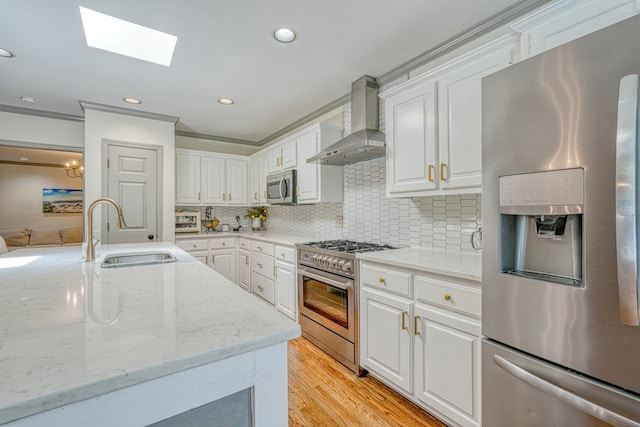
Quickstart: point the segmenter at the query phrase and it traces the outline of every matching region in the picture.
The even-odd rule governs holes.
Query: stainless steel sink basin
[[[113,254],[105,256],[105,257],[101,264],[101,268],[114,268],[146,265],[161,264],[176,262],[177,260],[170,252],[141,252],[139,253],[133,253]]]

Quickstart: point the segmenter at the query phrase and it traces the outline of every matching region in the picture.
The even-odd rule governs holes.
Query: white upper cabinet
[[[191,150],[178,150],[176,152],[176,204],[201,205],[248,205],[248,160],[242,156],[221,155]]]
[[[296,153],[296,142],[295,138],[289,138],[276,147],[269,149],[268,153],[269,165],[269,173],[274,173],[296,167],[297,158]]]
[[[261,152],[252,156],[250,160],[250,182],[249,203],[257,205],[267,203],[266,196],[266,179],[268,172],[269,159],[266,153]]]
[[[200,204],[200,182],[201,178],[200,167],[201,155],[188,152],[181,152],[176,150],[176,204]]]
[[[342,202],[343,190],[342,166],[321,165],[314,163],[307,163],[307,159],[313,156],[339,139],[343,133],[341,127],[324,124],[317,124],[295,135],[297,158],[297,186],[296,190],[297,202],[300,204],[326,202]]]
[[[500,38],[420,76],[381,94],[385,102],[387,146],[387,197],[407,197],[437,194],[480,192],[482,173],[482,103],[481,78],[510,65],[515,55],[515,37],[509,36]]]
[[[640,9],[640,2],[636,0],[557,0],[512,23],[512,28],[521,34],[521,58],[525,59],[543,52],[603,28],[637,14]]]
[[[215,156],[201,155],[201,203],[206,204],[223,204],[226,202],[225,175],[225,159]]]
[[[436,174],[437,157],[435,85],[435,81],[427,81],[412,89],[393,96],[385,100],[385,112],[387,127],[386,133],[387,139],[387,196],[409,192],[437,189]]]

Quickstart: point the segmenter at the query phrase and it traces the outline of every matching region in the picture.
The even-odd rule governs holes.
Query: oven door
[[[354,280],[305,266],[298,266],[298,273],[299,309],[300,314],[316,322],[352,342],[355,340],[355,325]]]

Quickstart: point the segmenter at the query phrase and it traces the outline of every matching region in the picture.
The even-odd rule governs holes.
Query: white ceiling
[[[78,100],[179,117],[176,130],[249,141],[265,141],[273,134],[349,93],[352,82],[362,75],[380,76],[511,6],[533,0],[327,0],[311,2],[303,0],[118,0],[3,0],[0,18],[0,47],[15,52],[16,58],[0,60],[0,105],[82,116],[83,112]],[[170,68],[86,47],[78,5],[175,35],[179,38]],[[299,34],[299,40],[290,44],[279,44],[271,38],[272,31],[278,26],[292,26]],[[126,96],[140,98],[144,104],[133,107],[120,100]],[[236,104],[224,107],[216,101],[221,97],[233,98]],[[19,96],[35,97],[38,103],[26,104]]]

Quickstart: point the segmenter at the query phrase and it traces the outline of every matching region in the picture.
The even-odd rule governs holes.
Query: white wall
[[[46,214],[42,212],[43,188],[82,189],[82,179],[68,178],[63,168],[32,166],[9,164],[0,164],[0,228],[54,228],[61,227],[82,226],[83,220],[82,214]]]
[[[161,239],[165,241],[174,241],[175,170],[175,125],[171,122],[157,120],[101,111],[86,109],[85,114],[84,138],[85,144],[84,160],[85,168],[85,201],[87,205],[97,198],[103,197],[102,190],[102,182],[103,170],[106,166],[106,159],[102,158],[103,142],[107,140],[138,144],[162,146],[162,182],[158,184],[162,190],[162,230]],[[100,210],[96,208],[94,224],[101,224]]]
[[[0,112],[0,140],[3,140],[22,143],[29,145],[33,144],[66,147],[75,147],[81,150],[84,146],[84,123],[81,121],[75,121],[55,119],[5,112]]]

